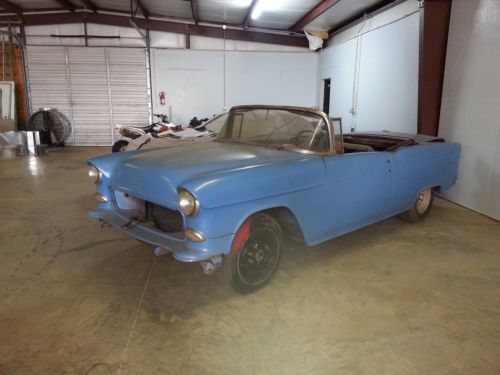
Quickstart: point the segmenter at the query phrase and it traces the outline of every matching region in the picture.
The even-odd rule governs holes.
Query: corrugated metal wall
[[[54,107],[66,115],[73,124],[73,132],[67,144],[80,146],[91,145],[111,145],[115,139],[114,124],[119,123],[141,125],[147,125],[150,120],[150,101],[149,76],[146,51],[144,49],[90,47],[40,47],[30,46],[27,52],[31,94],[33,112],[43,107]]]

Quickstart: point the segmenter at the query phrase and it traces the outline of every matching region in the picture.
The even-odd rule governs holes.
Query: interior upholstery
[[[346,153],[365,152],[371,152],[375,151],[373,147],[366,145],[351,143],[344,142],[344,152]]]

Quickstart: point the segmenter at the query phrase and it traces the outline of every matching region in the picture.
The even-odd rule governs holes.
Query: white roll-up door
[[[66,48],[56,47],[29,47],[27,57],[31,98],[31,104],[33,112],[46,107],[56,108],[71,120],[71,105],[69,79],[66,60]]]
[[[89,47],[28,47],[28,66],[33,111],[45,106],[57,108],[66,115],[73,125],[73,132],[67,143],[80,146],[91,145],[111,145],[118,136],[114,129],[115,123],[146,126],[150,120],[150,106],[149,73],[145,49]]]
[[[113,122],[126,125],[133,125],[148,122],[151,115],[150,110],[149,81],[149,77],[144,75],[149,73],[146,68],[147,64],[146,55],[142,49],[140,54],[137,49],[113,48],[107,48],[107,56],[109,67],[109,78],[111,98]],[[115,139],[121,136],[115,131]]]
[[[112,126],[110,115],[106,60],[104,48],[88,48],[70,47],[68,50],[68,55],[74,128],[73,136],[75,145],[109,145],[112,140],[111,138]]]

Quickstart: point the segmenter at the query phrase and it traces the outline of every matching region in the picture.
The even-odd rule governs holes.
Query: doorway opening
[[[330,97],[331,83],[331,79],[329,78],[323,80],[323,103],[322,108],[323,112],[329,115],[330,109]]]

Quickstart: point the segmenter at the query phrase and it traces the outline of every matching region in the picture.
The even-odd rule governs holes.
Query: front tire
[[[432,208],[434,196],[434,189],[430,188],[420,192],[411,209],[399,215],[400,218],[406,221],[415,223],[421,221],[428,215]]]
[[[225,258],[223,266],[226,277],[234,290],[239,293],[244,294],[253,292],[261,288],[269,282],[275,273],[279,265],[282,248],[282,231],[278,222],[273,218],[266,214],[256,214],[245,221],[236,234],[233,241],[231,253]]]
[[[126,151],[126,147],[128,146],[129,142],[125,140],[119,140],[112,145],[112,152],[114,153],[118,152],[122,152]]]

